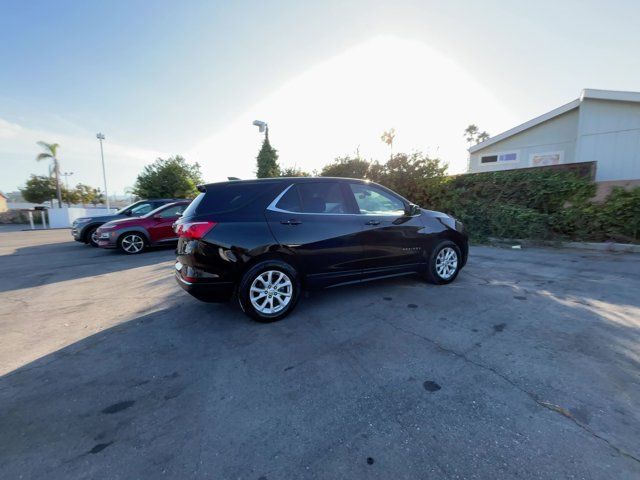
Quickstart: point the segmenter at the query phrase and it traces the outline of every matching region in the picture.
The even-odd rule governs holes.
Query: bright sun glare
[[[296,166],[308,171],[320,168],[337,156],[355,153],[356,149],[366,158],[385,160],[389,154],[388,147],[380,141],[381,132],[392,127],[396,129],[395,151],[421,151],[449,162],[451,174],[465,171],[467,154],[462,132],[469,123],[478,123],[485,130],[511,124],[514,118],[497,100],[466,71],[446,56],[419,42],[391,37],[376,37],[323,62],[294,78],[232,122],[228,127],[204,140],[190,151],[187,158],[201,162],[207,181],[222,179],[229,175],[245,178],[253,177],[255,159],[261,137],[251,123],[255,118],[269,121],[271,142],[279,150],[281,166]]]

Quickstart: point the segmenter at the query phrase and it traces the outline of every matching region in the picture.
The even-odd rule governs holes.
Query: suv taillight
[[[189,222],[179,223],[176,227],[176,232],[180,238],[193,239],[193,240],[200,239],[209,232],[209,231],[218,224],[216,222],[208,221],[197,221],[195,222]]]

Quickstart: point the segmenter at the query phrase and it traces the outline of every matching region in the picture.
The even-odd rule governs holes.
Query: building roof
[[[0,192],[0,196],[6,199],[7,200],[10,198],[1,191]]]
[[[640,92],[615,91],[611,90],[584,89],[579,98],[537,117],[504,132],[489,138],[488,139],[469,148],[469,152],[472,153],[483,149],[504,139],[524,131],[579,107],[581,103],[584,99],[594,99],[615,101],[640,102]]]

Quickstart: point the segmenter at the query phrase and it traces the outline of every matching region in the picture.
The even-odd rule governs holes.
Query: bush
[[[420,194],[414,200],[424,207],[449,213],[464,223],[475,240],[481,240],[490,236],[509,238],[536,239],[568,239],[577,240],[638,242],[640,233],[640,188],[629,191],[616,187],[602,204],[593,203],[591,199],[597,188],[594,182],[573,172],[544,169],[469,174],[452,177],[423,179]]]

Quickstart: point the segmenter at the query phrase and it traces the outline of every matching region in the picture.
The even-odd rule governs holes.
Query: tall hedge
[[[422,195],[415,200],[426,208],[447,212],[461,220],[475,239],[494,237],[542,239],[559,239],[636,242],[640,242],[640,188],[629,191],[616,187],[603,203],[594,203],[592,199],[596,191],[595,183],[570,171],[557,171],[545,169],[530,170],[516,170],[463,175],[441,179],[423,179]]]

